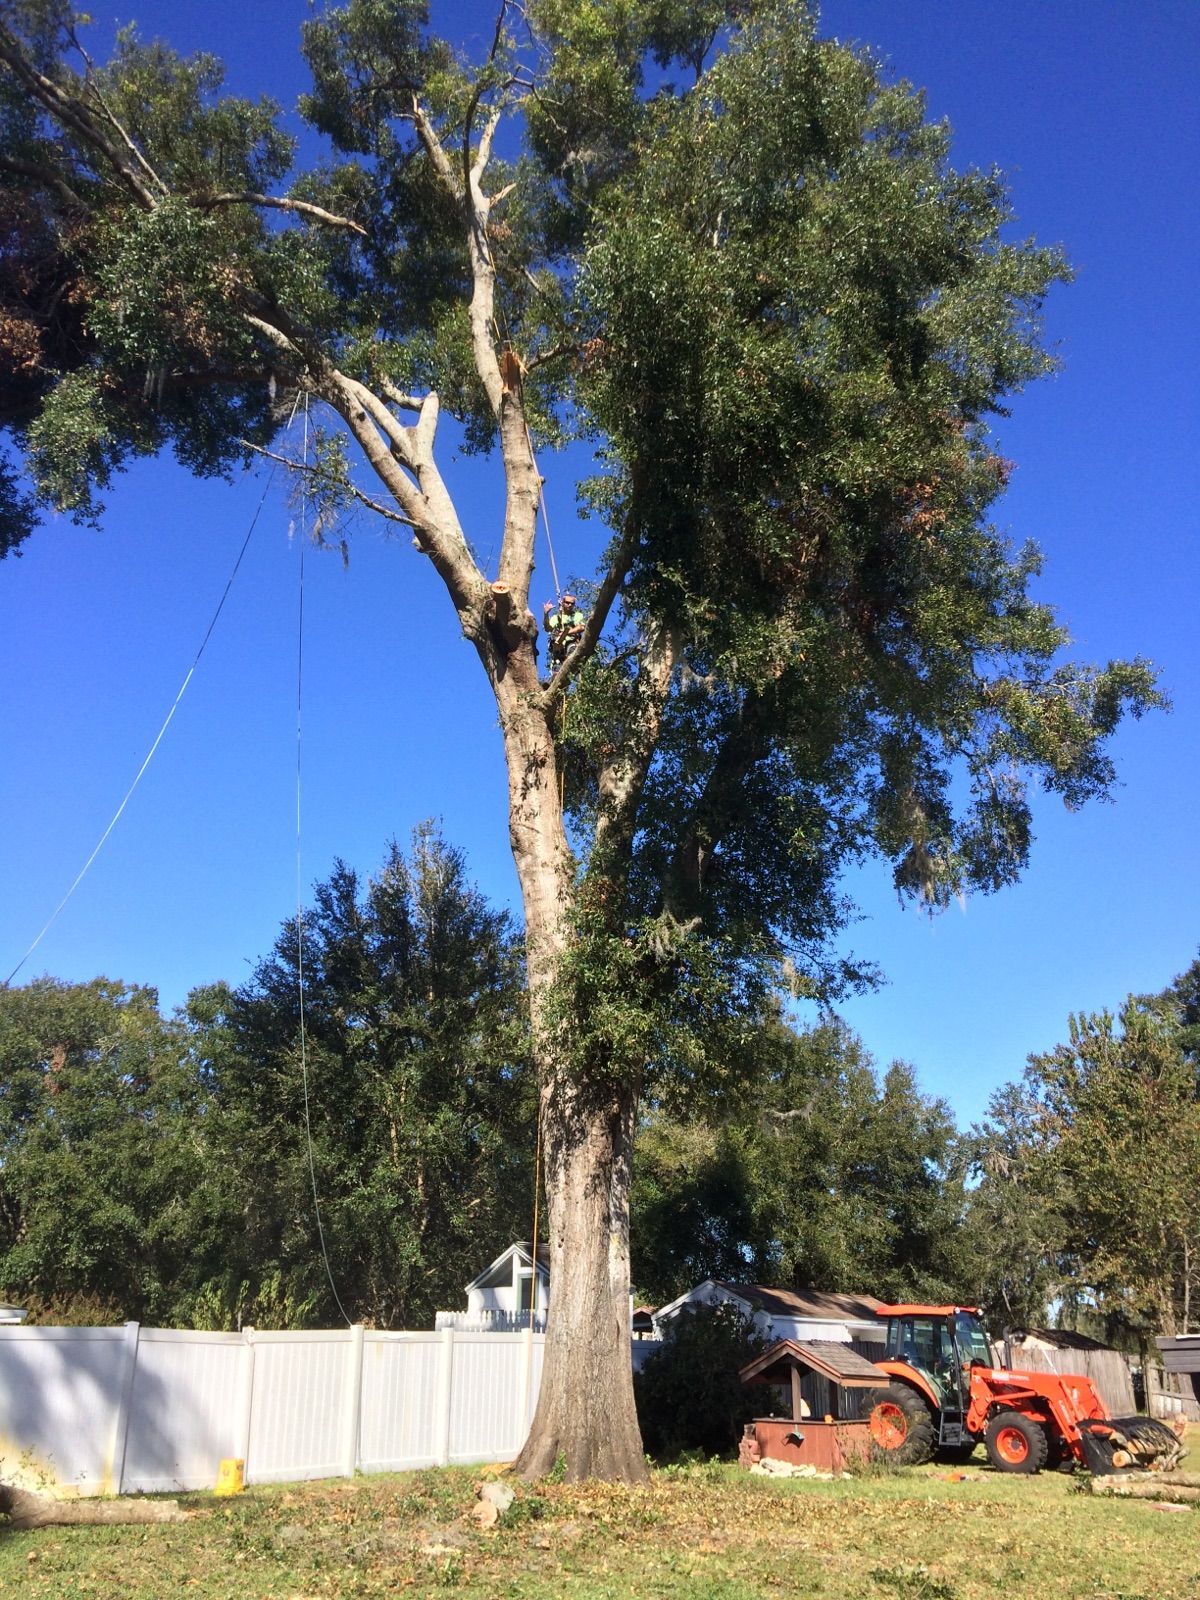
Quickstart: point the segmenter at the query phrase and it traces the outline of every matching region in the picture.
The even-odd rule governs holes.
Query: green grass
[[[177,1596],[208,1600],[340,1600],[351,1597],[434,1596],[660,1600],[754,1600],[776,1596],[862,1600],[1200,1600],[1200,1524],[1194,1511],[1165,1512],[1148,1502],[1116,1502],[1083,1495],[1060,1473],[1022,1480],[972,1466],[969,1481],[953,1481],[946,1468],[834,1483],[765,1480],[728,1467],[700,1466],[657,1472],[648,1489],[518,1483],[515,1509],[495,1532],[481,1533],[468,1516],[478,1471],[452,1470],[253,1489],[233,1501],[187,1495],[188,1524],[0,1533],[0,1596],[154,1600]]]

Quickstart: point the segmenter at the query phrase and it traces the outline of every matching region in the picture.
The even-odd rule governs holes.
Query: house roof
[[[1113,1347],[1074,1330],[1058,1329],[1028,1328],[1022,1340],[1013,1339],[1013,1343],[1019,1345],[1029,1341],[1055,1349],[1087,1351],[1105,1351]]]
[[[800,1341],[785,1339],[777,1342],[761,1355],[740,1370],[739,1376],[744,1383],[772,1384],[785,1381],[793,1366],[803,1366],[827,1378],[839,1387],[874,1388],[885,1386],[889,1381],[889,1374],[864,1358],[847,1345],[836,1341]]]
[[[760,1309],[772,1315],[840,1321],[876,1321],[882,1302],[868,1295],[829,1293],[809,1289],[791,1290],[759,1285],[713,1280],[718,1286],[755,1309]]]
[[[532,1244],[528,1241],[518,1241],[511,1245],[494,1260],[466,1286],[467,1291],[478,1288],[491,1287],[498,1283],[511,1281],[514,1256],[519,1258],[520,1264],[527,1269],[532,1267]],[[539,1243],[537,1250],[537,1271],[540,1277],[549,1278],[549,1247]]]

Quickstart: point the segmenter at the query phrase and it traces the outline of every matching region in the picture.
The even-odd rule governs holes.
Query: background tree
[[[925,124],[921,99],[862,55],[817,37],[809,10],[793,5],[503,3],[485,60],[465,63],[426,29],[422,0],[353,0],[306,23],[301,40],[314,83],[302,109],[335,155],[281,187],[292,151],[267,103],[221,98],[219,67],[125,37],[103,68],[82,56],[64,0],[15,0],[0,27],[0,119],[5,171],[24,208],[4,282],[15,343],[0,411],[26,452],[35,498],[89,518],[119,465],[168,446],[196,472],[220,472],[274,438],[299,400],[330,430],[297,468],[323,515],[354,502],[407,525],[439,575],[495,698],[509,776],[509,832],[523,899],[534,1055],[540,1081],[553,1295],[544,1378],[523,1469],[642,1477],[628,1354],[628,1203],[636,1109],[643,1083],[701,1075],[739,1014],[756,1015],[785,958],[826,989],[859,976],[830,959],[825,941],[846,915],[835,884],[844,863],[873,850],[893,861],[899,890],[936,906],[958,891],[1010,883],[1028,852],[1030,777],[1074,805],[1110,786],[1104,743],[1123,711],[1154,700],[1146,667],[1063,665],[1064,630],[1028,593],[1037,557],[1011,552],[985,519],[1006,478],[987,420],[1050,363],[1038,345],[1037,310],[1064,267],[1058,252],[1004,241],[1009,204],[996,175],[952,171],[947,128]],[[602,474],[590,497],[613,536],[595,571],[583,638],[544,683],[529,596],[540,475],[533,448],[576,426],[602,440]],[[494,448],[505,499],[495,574],[477,560],[439,465],[438,418],[444,407],[469,447]],[[28,528],[28,506],[16,505],[10,539]],[[24,270],[36,236],[41,274]]]
[[[1200,1221],[1200,1098],[1187,1018],[1187,974],[1159,996],[1127,998],[1116,1017],[1109,1013],[1070,1018],[1068,1042],[1030,1058],[1024,1079],[996,1096],[976,1150],[982,1179],[972,1198],[972,1233],[995,1236],[997,1244],[983,1273],[992,1297],[1002,1299],[1016,1321],[1040,1319],[1050,1298],[1063,1301],[1066,1316],[1097,1315],[1112,1336],[1145,1349],[1156,1334],[1171,1334],[1195,1322],[1198,1290],[1196,1237]],[[1001,1249],[1009,1265],[995,1265]]]
[[[340,1314],[327,1280],[312,1200],[315,1186],[338,1299],[350,1318],[398,1328],[432,1325],[434,1311],[459,1302],[466,1278],[531,1226],[536,1097],[530,1074],[520,950],[507,914],[490,908],[466,878],[462,857],[427,826],[417,830],[408,857],[393,844],[379,873],[365,885],[341,862],[318,890],[304,921],[305,1030],[313,1167],[310,1173],[302,1064],[295,922],[284,923],[274,951],[240,990],[212,989],[193,995],[189,1006],[240,1187],[239,1222],[220,1276],[209,1290],[227,1317],[239,1294],[261,1292],[264,1271],[276,1273],[284,1292],[309,1323],[326,1324]]]
[[[960,1229],[965,1203],[954,1123],[945,1104],[920,1094],[911,1068],[894,1062],[881,1077],[856,1037],[841,1025],[827,1024],[799,1033],[773,1021],[761,1028],[754,1069],[741,1080],[736,1104],[719,1111],[699,1106],[689,1121],[652,1116],[639,1134],[633,1212],[633,1266],[639,1292],[658,1302],[669,1300],[705,1276],[903,1298],[962,1296],[968,1265],[961,1249]]]
[[[86,985],[59,984],[44,978],[23,989],[0,989],[0,1287],[36,1315],[67,1321],[173,1320],[174,1296],[219,1241],[219,1222],[203,1199],[220,1154],[208,1149],[202,1094],[188,1071],[184,1028],[159,1016],[155,991],[98,979]]]
[[[307,1070],[314,1157],[310,1170],[301,1059],[295,922],[285,924],[275,951],[240,990],[216,984],[193,992],[184,1014],[168,1022],[159,1015],[154,991],[108,982],[66,986],[48,979],[0,992],[0,1288],[45,1320],[124,1320],[206,1327],[327,1325],[341,1315],[326,1274],[312,1200],[316,1188],[340,1306],[353,1318],[395,1327],[431,1326],[435,1310],[459,1301],[465,1279],[531,1225],[536,1093],[531,1078],[520,950],[507,914],[490,909],[466,878],[462,858],[427,826],[418,830],[408,856],[392,845],[380,873],[365,886],[341,864],[322,885],[305,923]]]

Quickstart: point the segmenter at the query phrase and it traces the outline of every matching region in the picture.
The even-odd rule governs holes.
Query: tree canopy
[[[982,1275],[1013,1325],[1041,1315],[1050,1299],[1062,1301],[1066,1315],[1094,1319],[1112,1336],[1146,1349],[1155,1335],[1189,1330],[1200,1309],[1200,1269],[1196,1241],[1200,1218],[1200,1096],[1191,1019],[1197,964],[1193,965],[1159,996],[1128,996],[1118,1012],[1071,1017],[1067,1041],[1030,1057],[1024,1078],[993,1098],[988,1121],[976,1136],[975,1157],[981,1181],[973,1196],[972,1234],[994,1234],[991,1257],[1008,1256],[1007,1272],[984,1263]]]

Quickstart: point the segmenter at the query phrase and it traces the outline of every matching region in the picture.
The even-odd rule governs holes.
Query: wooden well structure
[[[889,1375],[843,1342],[781,1339],[739,1371],[742,1383],[782,1389],[789,1399],[790,1416],[760,1417],[747,1424],[739,1456],[744,1465],[765,1458],[837,1472],[851,1460],[865,1458],[870,1449],[869,1414],[873,1391],[887,1387]]]

